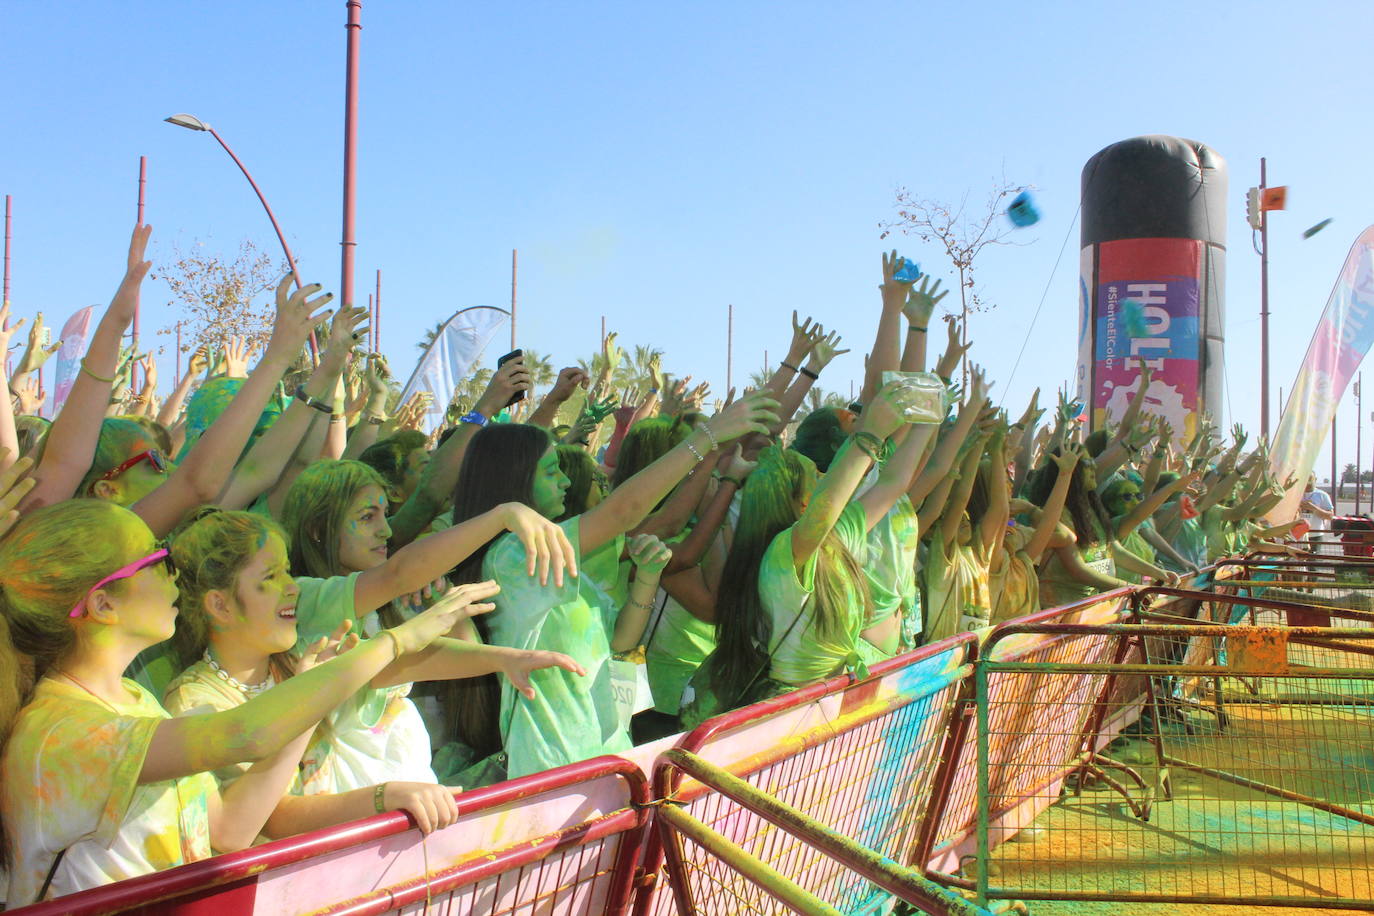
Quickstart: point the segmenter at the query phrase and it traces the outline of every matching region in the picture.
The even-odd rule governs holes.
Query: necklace
[[[58,669],[53,668],[54,672],[67,679],[86,692],[97,701],[111,710],[118,711],[112,703],[94,691],[81,681],[69,673]]]
[[[262,682],[254,685],[246,685],[232,676],[216,662],[208,648],[204,652],[203,659],[219,677],[230,686],[238,690],[248,697],[255,697],[275,685],[275,680],[270,672]]]

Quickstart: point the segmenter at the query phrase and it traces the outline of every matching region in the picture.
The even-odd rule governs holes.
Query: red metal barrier
[[[873,666],[869,678],[859,683],[845,675],[710,719],[683,738],[677,746],[751,783],[774,798],[866,847],[901,863],[910,862],[923,814],[929,808],[936,761],[946,741],[961,686],[968,676],[977,640],[972,634],[963,634]],[[748,855],[787,875],[811,893],[823,885],[830,891],[844,867],[789,834],[771,829],[756,815],[661,763],[655,770],[655,792],[737,845]],[[638,914],[739,912],[730,899],[702,901],[700,910],[651,886],[665,856],[660,836],[651,833],[643,871],[649,877],[634,910]],[[839,892],[848,912],[876,892],[865,880],[857,879]],[[676,891],[683,886],[680,872],[668,876]]]
[[[251,914],[384,914],[429,900],[448,908],[442,912],[498,916],[520,912],[579,912],[622,916],[629,908],[634,870],[648,821],[648,784],[640,768],[620,758],[604,756],[458,795],[459,822],[422,840],[408,815],[395,812],[291,838],[11,911],[29,916],[99,916],[116,913],[187,916],[247,916]]]

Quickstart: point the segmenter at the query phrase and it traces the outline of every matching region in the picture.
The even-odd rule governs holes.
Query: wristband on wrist
[[[376,426],[382,426],[387,420],[387,418],[382,416],[373,415],[365,417],[365,421],[370,424]]]
[[[486,416],[475,410],[473,410],[459,418],[459,423],[466,423],[475,425],[479,427],[484,427],[488,424],[489,420]]]
[[[726,475],[720,475],[719,480],[724,483],[728,482],[741,489],[743,485],[743,481],[732,476]]]
[[[311,397],[306,393],[304,385],[300,385],[295,392],[295,399],[313,409],[322,413],[333,414],[332,405],[325,401]]]
[[[84,358],[80,362],[80,371],[98,381],[106,383],[114,383],[114,377],[104,377],[97,374],[89,369]]]
[[[382,783],[375,786],[373,799],[374,803],[374,808],[377,813],[383,813],[387,810],[385,804],[384,797],[385,795],[386,783]]]
[[[652,603],[641,602],[636,600],[632,597],[627,599],[629,604],[633,606],[649,612],[653,612],[654,608]]]
[[[799,371],[797,367],[791,364],[784,360],[780,364],[780,368],[789,370],[795,373]]]
[[[929,330],[927,326],[922,326],[910,325],[908,331],[909,332],[920,332],[925,333]]]
[[[800,374],[813,380],[817,380],[819,376],[817,372],[814,371],[804,366],[799,370]]]
[[[649,394],[655,395],[659,394],[659,388],[655,387],[651,387],[647,390]]]

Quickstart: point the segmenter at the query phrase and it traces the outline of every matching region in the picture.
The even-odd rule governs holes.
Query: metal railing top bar
[[[25,916],[97,916],[217,887],[253,877],[265,871],[389,837],[414,828],[413,818],[404,812],[388,812],[336,827],[278,840],[236,852],[68,895],[22,909]],[[620,776],[626,782],[630,805],[643,806],[650,802],[648,780],[640,768],[629,760],[607,755],[454,795],[460,816],[495,808],[601,776]]]
[[[1227,604],[1287,612],[1308,612],[1317,609],[1330,616],[1345,616],[1353,620],[1362,620],[1374,622],[1374,612],[1361,611],[1357,609],[1257,596],[1191,590],[1160,586],[1151,586],[1140,590],[1132,599],[1137,615],[1149,609],[1143,605],[1146,601],[1156,596]],[[1273,586],[1271,582],[1257,583],[1265,587]],[[1230,585],[1236,580],[1227,580],[1225,584]]]

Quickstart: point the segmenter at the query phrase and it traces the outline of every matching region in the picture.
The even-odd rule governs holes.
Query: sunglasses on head
[[[69,618],[79,618],[85,614],[85,602],[92,592],[116,581],[129,578],[144,569],[161,563],[169,576],[175,578],[176,570],[165,542],[160,542],[153,552],[121,568],[100,580],[86,592],[69,613]]]
[[[158,450],[150,449],[139,453],[102,475],[97,479],[106,481],[114,479],[139,463],[146,460],[157,473],[165,473],[167,468],[166,460]]]

